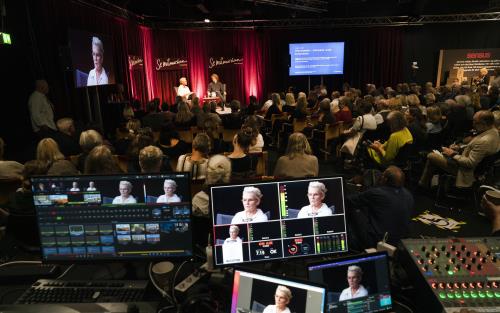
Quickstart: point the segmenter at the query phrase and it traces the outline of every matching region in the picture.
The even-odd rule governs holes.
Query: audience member
[[[319,171],[318,160],[316,156],[312,155],[312,151],[307,139],[303,133],[295,132],[289,138],[287,148],[284,156],[281,156],[278,160],[274,172],[274,176],[279,177],[317,177]]]
[[[85,161],[85,165],[84,174],[118,174],[122,172],[116,160],[107,146],[102,144],[93,148],[88,155]]]
[[[3,139],[1,137],[0,140],[0,177],[18,176],[21,177],[24,169],[24,165],[16,161],[8,161],[4,160],[5,147],[5,143]]]
[[[420,151],[424,149],[426,144],[427,137],[427,133],[426,118],[422,113],[420,109],[416,107],[410,107],[406,114],[407,124],[408,122],[408,128],[413,138],[413,151]]]
[[[442,115],[439,106],[435,105],[434,105],[427,108],[427,115],[426,130],[428,134],[436,134],[441,132],[442,130],[442,124],[441,126],[442,119]]]
[[[160,133],[159,146],[162,151],[164,155],[168,156],[172,160],[176,160],[182,155],[187,153],[191,150],[190,145],[181,139],[178,132],[168,127],[164,127]]]
[[[166,118],[164,114],[158,112],[160,101],[157,97],[147,104],[147,114],[143,117],[142,118],[142,127],[149,127],[153,130],[156,131],[160,131],[162,125],[166,122]]]
[[[192,152],[187,154],[181,155],[178,160],[177,165],[176,172],[190,172],[193,180],[201,180],[205,179],[207,168],[207,161],[209,153],[211,149],[211,142],[210,138],[207,134],[203,133],[198,133],[194,139],[192,145]]]
[[[208,186],[217,184],[226,183],[226,184],[230,182],[231,174],[231,164],[230,160],[226,157],[222,155],[214,155],[208,160],[207,164],[206,177],[203,189],[194,196],[192,200],[192,209],[194,215],[198,215],[209,216],[209,203]]]
[[[140,168],[142,173],[160,173],[162,168],[163,158],[164,156],[162,152],[159,148],[155,146],[149,145],[140,150],[139,155],[139,162]]]
[[[237,100],[232,100],[230,103],[231,112],[230,114],[226,114],[222,116],[222,123],[225,129],[237,129],[241,128],[242,123],[243,119],[242,118],[241,105],[239,101]]]
[[[85,166],[85,161],[88,155],[93,148],[99,145],[103,145],[103,139],[101,135],[97,131],[93,130],[88,130],[81,133],[79,143],[82,150],[82,153],[78,156],[77,165],[78,170],[83,171]]]
[[[52,138],[57,142],[60,149],[62,153],[66,156],[74,155],[78,155],[81,151],[80,147],[76,138],[75,137],[76,131],[73,119],[69,118],[61,118],[56,123],[58,131],[52,133]]]
[[[431,179],[438,169],[440,169],[457,176],[455,182],[457,187],[470,187],[475,180],[474,174],[474,170],[484,157],[494,154],[500,150],[500,140],[498,131],[494,126],[494,119],[493,114],[489,111],[482,110],[475,113],[473,120],[473,128],[476,130],[477,134],[466,146],[462,148],[454,144],[449,147],[443,147],[441,153],[436,152],[432,152],[427,155],[427,159],[425,167],[419,182],[419,185],[425,188],[429,187]]]
[[[61,153],[57,144],[53,139],[49,138],[43,138],[38,144],[36,154],[38,161],[45,162],[48,168],[47,175],[75,175],[79,173],[75,166],[69,161],[65,159],[64,155]]]
[[[174,123],[176,127],[180,130],[190,129],[190,127],[195,125],[196,121],[194,114],[190,111],[189,107],[186,102],[183,101],[178,104],[178,110],[176,114]]]
[[[243,127],[248,127],[252,129],[253,138],[252,141],[249,151],[251,153],[261,153],[264,146],[264,141],[263,137],[260,133],[261,122],[260,119],[253,115],[247,117],[243,125]]]
[[[233,144],[233,150],[228,156],[231,162],[232,173],[233,179],[238,178],[242,179],[252,177],[253,171],[254,170],[252,157],[248,153],[251,144],[253,139],[253,130],[249,127],[243,127],[234,137],[232,144]]]
[[[361,193],[347,197],[347,208],[346,212],[350,217],[351,224],[354,231],[352,233],[352,244],[355,248],[360,250],[368,248],[375,247],[377,243],[386,237],[389,244],[396,245],[400,239],[405,238],[409,232],[410,221],[414,205],[414,200],[412,194],[404,187],[405,181],[405,176],[402,170],[395,166],[390,166],[382,173],[380,181],[380,185],[369,189]]]

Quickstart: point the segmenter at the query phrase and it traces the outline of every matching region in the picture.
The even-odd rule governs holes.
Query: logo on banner
[[[239,65],[243,64],[243,57],[228,57],[230,58],[224,57],[211,57],[209,60],[209,69],[212,69],[218,67],[235,65]]]
[[[144,61],[142,57],[133,55],[128,55],[129,70],[130,69],[136,69],[140,68],[144,66]]]
[[[188,67],[188,63],[187,58],[157,58],[156,61],[156,70],[159,71],[177,70],[181,69],[185,69]]]

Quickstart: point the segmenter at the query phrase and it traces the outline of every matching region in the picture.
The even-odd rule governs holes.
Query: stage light
[[[6,33],[4,33],[0,32],[0,44],[6,44],[11,45],[12,43],[11,44],[11,39],[10,34]]]
[[[210,19],[207,18],[205,19],[204,20],[205,23],[210,23]]]

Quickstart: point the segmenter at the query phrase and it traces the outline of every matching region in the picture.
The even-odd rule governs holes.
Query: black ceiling
[[[404,15],[413,16],[435,14],[479,13],[500,9],[492,7],[491,3],[500,1],[484,0],[331,0],[327,1],[327,12],[317,13],[268,4],[263,4],[258,1],[240,0],[106,0],[106,1],[152,21],[157,20],[171,21],[175,20],[198,21],[207,18],[226,21],[237,20],[276,19],[301,18],[331,18],[377,16],[397,16]]]

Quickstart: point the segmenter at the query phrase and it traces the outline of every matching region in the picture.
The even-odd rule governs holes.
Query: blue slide
[[[326,75],[343,74],[344,52],[344,42],[327,42],[323,43],[299,43],[289,44],[289,52],[291,60],[289,71],[289,76],[314,75]]]

